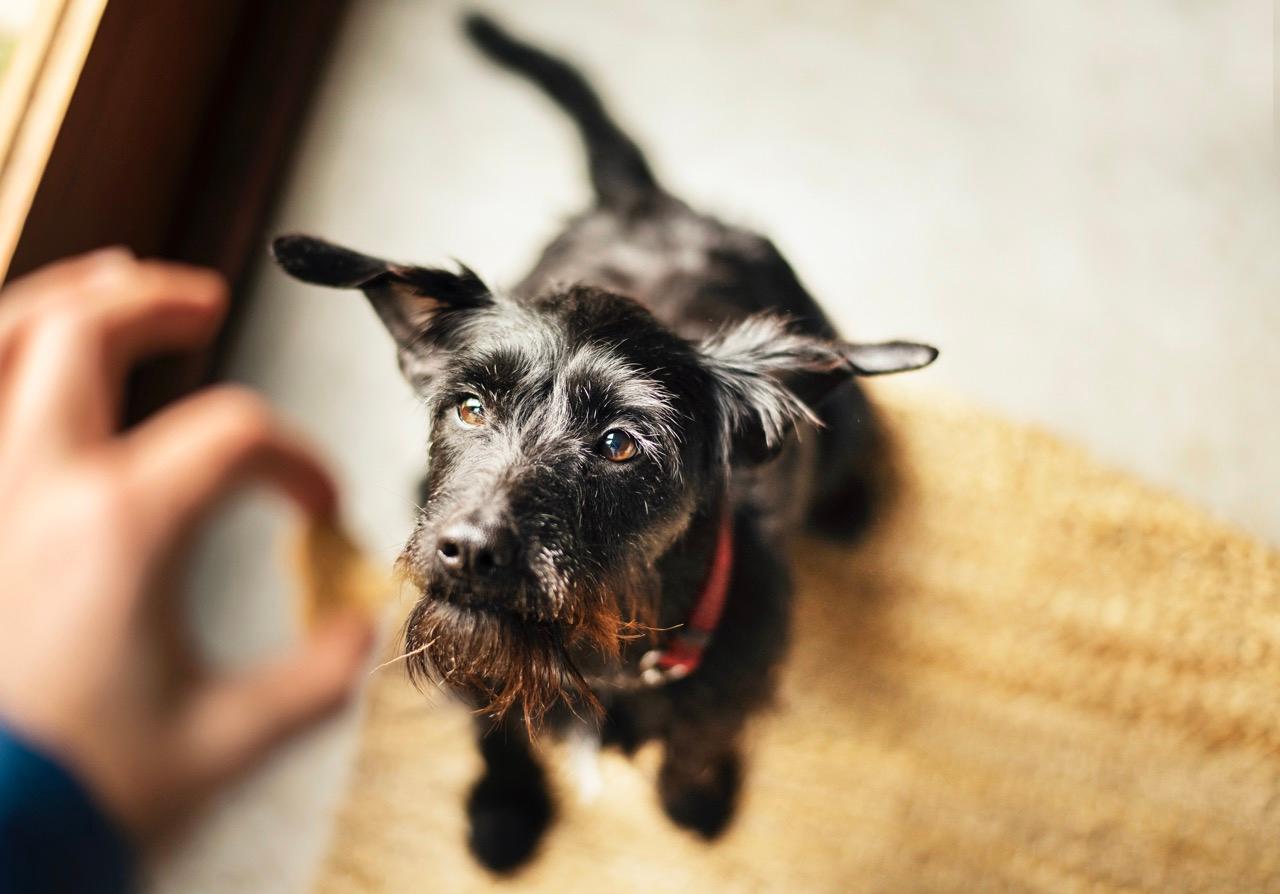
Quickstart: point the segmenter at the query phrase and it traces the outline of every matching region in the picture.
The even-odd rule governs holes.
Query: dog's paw
[[[663,766],[659,780],[659,792],[664,809],[670,818],[678,825],[691,830],[708,840],[718,837],[726,828],[734,813],[740,782],[739,761],[735,755],[727,755],[719,761],[695,774],[690,774],[674,763],[669,762]]]
[[[518,782],[487,775],[479,780],[472,789],[467,805],[470,828],[468,845],[478,861],[488,869],[500,873],[514,871],[531,857],[552,817],[552,804],[541,780]]]

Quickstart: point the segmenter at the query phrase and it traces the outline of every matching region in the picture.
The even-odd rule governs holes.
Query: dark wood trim
[[[346,0],[180,0],[109,0],[22,230],[7,275],[11,278],[57,258],[109,244],[125,244],[142,256],[160,256],[212,266],[227,276],[236,295],[253,258],[314,86],[346,8]],[[142,412],[202,382],[210,368],[210,355],[170,359],[145,369],[137,379],[132,402]]]

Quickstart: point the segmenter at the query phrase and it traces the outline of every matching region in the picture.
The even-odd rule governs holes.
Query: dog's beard
[[[549,710],[562,701],[574,712],[599,717],[603,710],[578,663],[585,654],[606,662],[617,662],[623,643],[642,635],[652,616],[654,600],[640,595],[656,592],[656,581],[645,573],[639,579],[617,574],[611,586],[595,587],[591,594],[565,594],[563,589],[554,595],[560,606],[557,619],[533,618],[500,610],[459,606],[432,596],[429,581],[415,581],[424,594],[407,621],[404,637],[408,673],[417,686],[432,683],[455,693],[479,712],[498,719],[518,708],[529,731],[534,733]]]

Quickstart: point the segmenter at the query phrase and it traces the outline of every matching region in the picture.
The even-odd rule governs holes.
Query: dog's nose
[[[494,577],[509,569],[515,557],[515,540],[513,534],[503,526],[465,521],[449,525],[441,532],[437,541],[437,559],[444,569],[455,576],[470,576],[480,578]]]

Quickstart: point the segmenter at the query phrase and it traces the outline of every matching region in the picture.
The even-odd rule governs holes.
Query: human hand
[[[195,347],[213,337],[225,311],[225,285],[211,272],[174,264],[136,260],[123,250],[106,250],[53,265],[16,282],[0,294],[0,664],[0,719],[65,763],[138,841],[149,840],[221,784],[265,755],[272,747],[337,709],[351,693],[373,636],[367,620],[339,618],[322,627],[294,650],[246,673],[225,676],[202,666],[188,638],[177,598],[187,550],[197,529],[232,491],[252,481],[271,483],[312,517],[335,512],[336,493],[330,477],[310,449],[283,428],[264,401],[245,389],[218,387],[182,400],[124,434],[116,433],[124,378],[135,361],[151,353]]]

